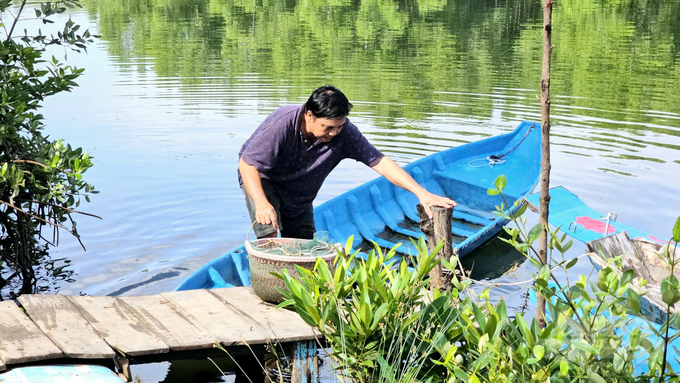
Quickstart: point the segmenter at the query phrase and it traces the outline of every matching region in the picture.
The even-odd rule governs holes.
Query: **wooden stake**
[[[420,230],[425,234],[430,252],[435,248],[440,241],[444,240],[444,245],[437,255],[437,259],[445,258],[448,262],[453,254],[452,241],[452,222],[453,208],[447,208],[435,206],[431,207],[433,218],[429,219],[422,205],[418,204],[417,209],[420,219]],[[430,288],[432,292],[436,289],[449,291],[452,289],[451,276],[452,270],[444,274],[444,268],[440,262],[430,273]]]
[[[542,141],[542,151],[539,222],[543,227],[539,241],[539,260],[543,265],[547,264],[547,251],[548,235],[547,230],[549,211],[549,185],[551,164],[550,157],[550,73],[552,45],[551,40],[552,25],[551,21],[553,5],[553,0],[543,0],[543,13],[544,17],[543,34],[543,57],[541,83],[541,95],[540,99],[541,109]],[[537,302],[536,317],[541,328],[545,328],[546,323],[545,318],[545,298],[541,295],[537,293]]]
[[[130,363],[127,358],[123,356],[117,355],[113,359],[115,365],[118,371],[120,376],[128,382],[133,382],[131,372]]]
[[[317,346],[314,341],[304,341],[295,343],[292,369],[291,374],[291,383],[314,383],[319,381],[318,371]]]

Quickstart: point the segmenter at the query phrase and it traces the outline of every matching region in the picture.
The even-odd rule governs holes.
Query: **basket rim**
[[[319,256],[291,256],[271,254],[265,253],[255,249],[251,245],[250,241],[246,240],[245,245],[246,251],[250,257],[251,256],[262,259],[292,263],[301,263],[314,262],[318,259],[322,259],[326,261],[333,261],[337,255],[339,248],[337,244],[333,244],[327,243],[331,248],[336,250],[336,252],[331,253],[327,255]]]

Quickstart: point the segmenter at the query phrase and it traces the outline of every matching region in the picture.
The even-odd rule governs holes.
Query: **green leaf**
[[[544,347],[540,345],[537,345],[533,347],[533,355],[534,355],[536,359],[540,361],[543,357],[545,353],[545,349]]]
[[[672,231],[673,238],[672,240],[676,242],[680,242],[680,217],[678,217]]]
[[[514,212],[513,216],[514,218],[518,218],[522,216],[526,211],[528,206],[527,204],[523,204]]]
[[[590,376],[590,380],[594,383],[607,383],[605,379],[601,376],[595,372],[592,372]]]
[[[578,258],[575,258],[571,260],[566,264],[565,269],[568,269],[572,267],[578,262]]]
[[[498,190],[502,192],[506,186],[507,184],[507,179],[505,175],[502,174],[498,176],[494,182],[494,184]]]
[[[468,382],[468,375],[461,369],[457,367],[454,367],[453,371],[455,376],[462,381],[466,383]]]
[[[532,227],[533,228],[529,231],[528,238],[528,243],[531,244],[537,240],[540,236],[542,232],[542,225],[539,223]]]
[[[369,303],[365,303],[361,305],[360,310],[360,319],[364,330],[367,331],[370,329],[372,320],[373,319],[372,314]]]
[[[566,253],[572,246],[574,242],[572,241],[574,240],[570,240],[565,244],[564,243],[563,247],[562,251]]]
[[[567,376],[569,368],[569,364],[566,359],[562,359],[560,362],[560,372],[563,376]]]
[[[289,299],[279,303],[276,307],[276,309],[278,309],[290,306],[294,306],[295,301],[293,299]]]
[[[581,350],[595,355],[599,355],[599,353],[597,349],[591,345],[577,340],[573,340],[575,341],[572,341],[571,345]]]
[[[348,254],[351,252],[351,247],[353,243],[353,235],[350,235],[350,236],[347,240],[344,248],[347,255]]]
[[[620,280],[620,286],[626,285],[627,284],[631,282],[635,275],[633,270],[626,270],[623,274]]]
[[[679,292],[677,288],[672,288],[671,286],[671,288],[664,293],[663,292],[662,298],[663,302],[670,306],[671,306],[680,301],[680,290]]]
[[[627,297],[627,305],[631,310],[634,314],[639,314],[641,306],[640,297],[637,293],[637,292],[630,288],[628,288],[626,293]]]

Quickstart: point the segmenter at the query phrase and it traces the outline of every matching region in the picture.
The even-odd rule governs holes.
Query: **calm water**
[[[331,83],[341,88],[355,105],[350,118],[377,147],[402,165],[441,150],[512,130],[521,120],[541,120],[538,99],[542,49],[541,10],[538,1],[381,0],[324,2],[315,0],[267,2],[211,0],[87,0],[83,10],[70,14],[75,20],[103,36],[83,55],[68,53],[69,62],[87,69],[74,92],[49,99],[44,109],[50,135],[91,152],[95,165],[85,176],[102,192],[80,208],[103,217],[102,221],[82,216],[77,221],[87,252],[64,234],[59,247],[50,254],[59,263],[69,262],[73,281],[49,281],[53,289],[65,294],[116,295],[154,294],[172,289],[197,267],[245,241],[249,220],[236,179],[237,151],[266,115],[282,104],[302,103],[315,87]],[[556,2],[553,33],[552,102],[552,185],[564,185],[599,212],[618,212],[619,221],[666,238],[680,211],[677,177],[680,166],[680,1],[607,2],[590,0]],[[376,176],[372,170],[347,160],[330,176],[315,202],[321,203]],[[469,262],[493,266],[478,275],[508,282],[529,279],[531,270],[524,264],[501,278],[497,272],[514,263],[513,257],[496,257],[490,262],[479,254]],[[521,306],[522,286],[503,287],[497,292],[515,307]],[[168,369],[161,366],[148,369],[147,380],[162,379]],[[576,271],[588,273],[591,267],[583,260]],[[569,256],[583,253],[583,245],[575,245]]]

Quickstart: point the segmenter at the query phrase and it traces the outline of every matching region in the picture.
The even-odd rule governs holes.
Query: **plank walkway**
[[[48,363],[66,359],[115,360],[120,368],[121,359],[124,364],[146,362],[145,356],[167,357],[170,361],[173,353],[200,350],[208,350],[222,345],[228,351],[236,347],[276,344],[297,344],[309,348],[315,337],[312,329],[295,313],[264,302],[248,287],[210,289],[162,293],[158,295],[117,297],[103,296],[21,295],[18,300],[24,311],[14,302],[0,302],[0,371],[29,363]]]

